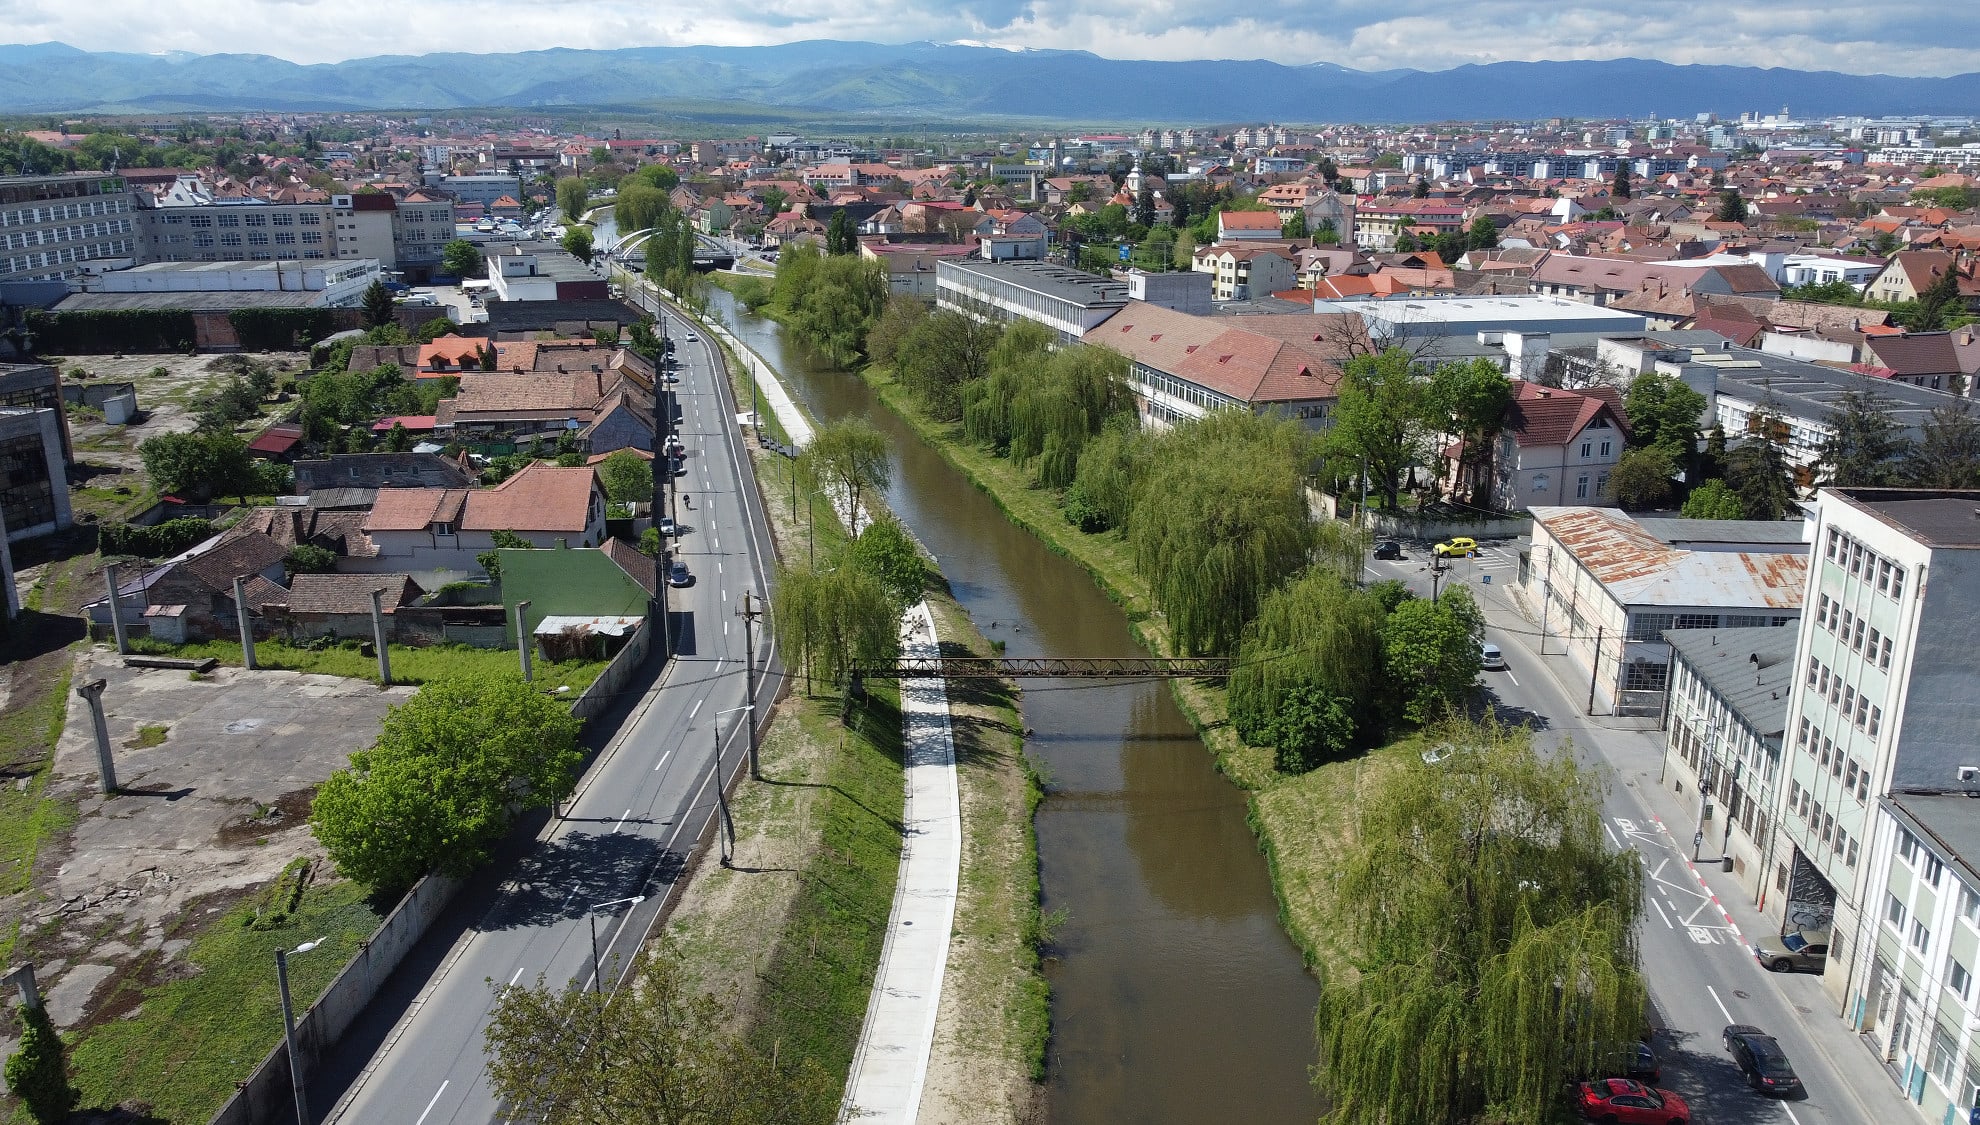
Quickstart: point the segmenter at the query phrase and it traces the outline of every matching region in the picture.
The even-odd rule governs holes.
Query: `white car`
[[[1481,669],[1486,670],[1507,670],[1507,664],[1502,650],[1495,644],[1487,642],[1481,645]]]

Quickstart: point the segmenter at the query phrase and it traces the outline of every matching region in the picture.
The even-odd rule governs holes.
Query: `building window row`
[[[1815,729],[1808,717],[1804,716],[1799,721],[1796,739],[1797,749],[1803,750],[1816,760],[1820,768],[1842,782],[1844,791],[1852,793],[1859,804],[1867,801],[1870,770],[1860,766],[1856,758],[1847,754],[1846,748],[1836,745],[1829,736]]]
[[[1817,622],[1853,651],[1876,663],[1880,669],[1888,671],[1893,657],[1894,645],[1893,639],[1876,628],[1868,625],[1867,618],[1859,616],[1842,606],[1840,601],[1822,593],[1819,600]]]
[[[1902,599],[1906,573],[1904,567],[1880,556],[1853,537],[1831,527],[1828,531],[1825,543],[1825,558],[1846,569],[1851,576],[1860,578],[1867,583],[1874,579],[1878,592],[1898,601]]]
[[[1935,888],[1939,886],[1945,870],[1943,863],[1912,833],[1900,825],[1898,829],[1898,854],[1903,861],[1918,874],[1923,881]]]
[[[1812,842],[1818,839],[1823,846],[1830,849],[1850,867],[1856,866],[1859,856],[1859,844],[1834,817],[1833,812],[1825,808],[1810,789],[1802,787],[1798,781],[1791,780],[1788,809],[1805,824],[1806,838]]]
[[[1806,675],[1806,686],[1816,694],[1823,697],[1859,730],[1875,739],[1880,733],[1882,715],[1881,706],[1871,705],[1868,691],[1859,693],[1854,685],[1846,682],[1841,673],[1833,671],[1828,665],[1810,655]]]

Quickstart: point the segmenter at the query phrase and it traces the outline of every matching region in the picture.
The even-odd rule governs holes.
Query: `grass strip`
[[[395,684],[419,685],[442,678],[499,676],[519,672],[516,654],[508,649],[483,649],[445,644],[420,647],[388,645],[389,664]],[[346,642],[320,649],[299,647],[276,641],[259,641],[255,647],[257,665],[263,670],[283,670],[378,681],[377,659],[361,652],[356,642]],[[216,640],[172,646],[144,638],[133,638],[132,647],[137,652],[191,659],[212,658],[231,666],[244,665],[239,641]],[[590,685],[606,669],[606,662],[580,661],[553,663],[539,660],[533,663],[533,680],[545,691],[567,686],[574,695]]]

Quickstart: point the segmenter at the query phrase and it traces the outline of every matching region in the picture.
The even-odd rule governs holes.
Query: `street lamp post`
[[[595,995],[602,991],[600,960],[596,922],[597,912],[604,909],[620,905],[631,905],[635,906],[644,901],[645,896],[639,895],[609,901],[593,905],[586,911],[590,925],[591,947],[593,966],[593,990]]]
[[[287,959],[291,951],[278,948],[276,958],[280,996],[298,1125],[310,1125],[301,1055],[297,1047],[296,1030],[288,981]],[[300,945],[292,953],[297,954],[305,953],[321,945],[328,938],[320,938]]]
[[[714,736],[716,793],[725,841],[721,856],[722,867],[730,867],[736,846],[736,832],[726,796],[722,764],[722,752],[720,732],[720,721],[723,716],[739,712],[753,712],[753,703],[717,712],[711,724]]]

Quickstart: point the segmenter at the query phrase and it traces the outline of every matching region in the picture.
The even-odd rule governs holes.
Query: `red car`
[[[1680,1096],[1668,1090],[1656,1089],[1628,1079],[1605,1079],[1579,1084],[1578,1109],[1582,1117],[1590,1120],[1628,1125],[1690,1125],[1689,1108]]]

